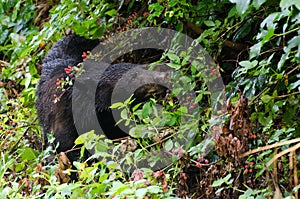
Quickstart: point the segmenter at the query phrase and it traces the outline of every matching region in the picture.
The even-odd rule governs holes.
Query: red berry
[[[216,72],[213,68],[212,72],[212,76],[215,76],[216,74]]]
[[[182,173],[182,176],[185,181],[187,180],[187,177],[185,173]]]
[[[207,159],[205,159],[205,164],[208,164],[209,162],[209,160]]]
[[[201,162],[202,161],[202,157],[198,157],[200,158],[197,158],[197,162]]]
[[[249,173],[252,173],[252,169],[249,169]]]
[[[82,57],[84,60],[87,56],[86,52],[83,52]]]
[[[56,85],[57,87],[61,85],[59,81],[55,83],[57,84]]]
[[[201,168],[202,168],[202,164],[198,162],[197,164],[196,162],[196,167]]]
[[[57,95],[55,94],[52,96],[55,98],[57,98]]]
[[[179,157],[183,157],[183,154],[180,150],[178,153]]]
[[[65,73],[69,74],[70,73],[70,69],[68,68],[64,68]]]

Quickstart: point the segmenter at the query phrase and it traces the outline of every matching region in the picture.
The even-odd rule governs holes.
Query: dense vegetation
[[[92,1],[76,0],[51,1],[15,0],[0,0],[0,101],[0,198],[277,198],[298,198],[299,181],[300,111],[300,0],[225,0],[221,1],[213,0],[194,1],[190,0],[128,1],[119,1],[97,0]],[[211,73],[215,75],[219,69],[226,88],[226,110],[223,117],[212,120],[213,107],[208,103],[211,96],[205,84],[199,84],[205,78],[185,62],[184,55],[176,55],[170,51],[164,52],[158,62],[172,62],[168,65],[185,75],[186,89],[196,90],[197,96],[193,102],[180,109],[174,105],[173,98],[165,100],[166,111],[161,115],[155,113],[155,99],[142,104],[132,112],[128,108],[130,100],[112,106],[123,110],[122,122],[133,124],[130,133],[137,139],[138,149],[130,153],[136,158],[131,160],[127,155],[122,159],[108,159],[111,155],[106,150],[109,142],[90,132],[79,137],[75,144],[85,144],[81,151],[95,147],[95,155],[101,158],[86,161],[82,159],[75,160],[72,170],[64,154],[54,158],[55,147],[42,147],[42,131],[36,118],[35,101],[35,93],[39,78],[43,58],[52,45],[64,35],[74,33],[89,38],[109,38],[118,33],[142,27],[158,27],[172,29],[183,33],[194,39],[206,49],[216,63],[216,68],[211,68]],[[149,168],[135,168],[133,173],[128,173],[120,166],[120,162],[131,166],[148,151],[159,150],[162,146],[174,156],[172,164],[162,169],[153,171]],[[169,138],[181,132],[186,133],[194,124],[186,124],[178,130],[178,118],[192,108],[195,103],[200,105],[199,111],[200,121],[195,121],[199,127],[193,140],[183,147],[179,146]],[[203,140],[213,131],[218,131],[218,135],[211,138],[215,146],[203,154],[204,147]],[[168,136],[139,139],[145,137],[144,127],[151,126],[155,131]],[[122,58],[127,61],[139,59],[139,53],[130,53]],[[70,172],[77,173],[79,179],[73,181],[68,177]],[[152,152],[152,163],[159,161]],[[223,125],[221,129],[215,129],[216,123]],[[154,61],[149,58],[142,57],[147,61]],[[115,150],[121,146],[116,144]],[[61,83],[69,83],[65,80]]]

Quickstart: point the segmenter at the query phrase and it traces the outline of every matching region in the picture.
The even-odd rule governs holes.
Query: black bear
[[[82,55],[84,51],[92,50],[99,42],[99,40],[91,40],[75,35],[70,35],[65,37],[54,45],[46,56],[43,61],[41,78],[37,90],[37,97],[36,106],[38,114],[38,118],[43,128],[44,136],[44,140],[47,145],[47,134],[53,132],[56,139],[59,143],[58,152],[66,151],[72,148],[75,140],[78,136],[78,132],[76,128],[78,125],[84,129],[89,130],[89,112],[96,111],[98,121],[102,129],[108,138],[113,139],[129,136],[121,130],[116,124],[109,106],[111,105],[111,98],[114,87],[120,78],[128,71],[139,65],[128,63],[122,63],[109,65],[109,66],[102,75],[98,75],[96,70],[92,79],[97,79],[97,85],[96,94],[92,96],[83,92],[79,96],[84,104],[86,98],[95,97],[95,107],[85,108],[85,105],[81,106],[79,121],[75,121],[77,126],[75,126],[72,108],[72,93],[74,89],[72,85],[67,89],[63,91],[58,91],[56,85],[57,79],[65,78],[67,76],[65,69],[69,66],[74,66],[83,61]],[[144,89],[139,89],[134,93],[139,102],[149,98],[149,93],[157,92],[160,94],[166,91],[163,87],[155,85],[145,85]],[[149,74],[142,71],[139,77],[144,79],[156,77],[161,79],[165,79],[165,73],[153,73]],[[60,96],[60,100],[54,103],[53,94]],[[85,90],[84,84],[82,90]],[[74,158],[69,156],[72,160]],[[137,77],[136,81],[139,81]]]
[[[38,114],[38,118],[43,129],[44,135],[44,141],[47,145],[47,134],[54,132],[55,139],[60,143],[57,151],[59,152],[68,150],[74,145],[74,141],[78,136],[73,120],[71,99],[72,93],[72,87],[64,92],[59,102],[55,103],[53,95],[58,92],[56,85],[57,79],[66,78],[65,68],[69,66],[74,66],[83,61],[82,54],[86,51],[93,49],[100,42],[97,40],[90,40],[74,35],[70,35],[65,37],[54,45],[43,60],[41,77],[38,86],[36,94],[37,96],[36,106]]]

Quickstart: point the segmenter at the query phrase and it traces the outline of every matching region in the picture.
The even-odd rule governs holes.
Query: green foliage
[[[1,38],[0,39],[0,44],[1,60],[8,60],[9,64],[2,68],[0,76],[1,79],[11,80],[25,87],[22,94],[24,95],[22,101],[25,103],[32,103],[35,95],[33,87],[37,84],[38,76],[35,66],[36,62],[38,61],[36,57],[31,58],[32,53],[37,50],[39,43],[33,45],[31,41],[38,33],[38,28],[34,25],[36,14],[36,6],[31,0],[21,1],[18,0],[14,1],[0,1],[0,16],[1,20],[0,31]],[[2,96],[4,95],[2,88],[0,92]]]
[[[78,181],[62,184],[57,181],[55,174],[58,167],[57,159],[42,167],[43,172],[38,171],[38,162],[46,163],[54,152],[54,147],[41,150],[41,129],[37,124],[34,104],[41,60],[51,45],[69,31],[90,38],[98,38],[131,28],[150,26],[166,27],[186,33],[202,45],[210,54],[221,68],[223,77],[227,84],[226,93],[233,103],[237,102],[238,91],[244,93],[248,99],[253,132],[257,138],[248,142],[246,147],[250,149],[298,138],[300,134],[300,17],[300,4],[298,0],[283,0],[274,2],[270,0],[240,0],[218,1],[212,0],[194,1],[188,0],[136,1],[76,0],[52,1],[14,0],[10,1],[2,0],[0,4],[0,122],[0,198],[176,198],[175,195],[195,197],[205,196],[210,197],[226,197],[230,192],[241,198],[266,198],[275,196],[274,187],[267,185],[266,173],[275,167],[266,168],[266,164],[278,153],[273,148],[246,156],[247,170],[239,163],[221,159],[213,149],[206,157],[199,157],[204,145],[213,143],[213,138],[207,143],[200,143],[216,123],[226,124],[223,118],[210,119],[213,110],[208,102],[211,97],[206,85],[199,83],[208,79],[205,74],[197,72],[202,67],[200,59],[191,64],[187,63],[190,55],[185,51],[178,55],[173,48],[164,53],[160,62],[170,62],[166,65],[180,73],[171,77],[176,89],[172,90],[171,97],[163,100],[152,99],[147,102],[135,105],[133,99],[117,103],[110,107],[122,110],[120,122],[130,127],[130,135],[136,139],[138,148],[119,160],[117,154],[123,143],[113,145],[111,141],[92,132],[81,135],[74,144],[84,146],[81,150],[81,156],[87,150],[94,150],[94,156],[89,159],[94,164],[78,161],[74,162],[74,168],[64,171],[81,174]],[[147,157],[152,166],[159,161],[158,156],[146,156],[163,148],[172,155],[173,164],[164,170],[155,172],[145,168],[138,170],[143,174],[130,177],[121,165],[133,168],[137,167],[136,162]],[[288,198],[300,188],[291,183],[291,160],[285,155],[278,159],[280,166],[278,172],[279,182],[283,197]],[[189,104],[178,105],[175,98],[196,89],[196,99]],[[189,111],[193,110],[194,104],[199,104],[198,119],[180,126],[182,118],[193,118]],[[171,139],[174,135],[187,140],[186,148],[182,149],[180,145]],[[67,79],[60,81],[61,89],[72,82]],[[234,182],[242,175],[244,179],[240,186]],[[277,150],[284,150],[294,145],[277,146]],[[185,194],[183,187],[189,187],[194,193]],[[187,178],[183,171],[195,167]],[[158,137],[162,131],[168,132],[167,136]],[[47,183],[36,182],[43,178]],[[295,157],[298,168],[299,157]],[[197,184],[197,190],[191,186]],[[48,139],[53,143],[53,136]],[[159,109],[162,104],[165,109]]]
[[[51,37],[54,32],[61,31],[65,31],[70,28],[75,32],[80,35],[88,37],[93,36],[94,38],[98,38],[103,35],[104,28],[108,29],[112,24],[113,21],[108,22],[113,19],[116,14],[117,10],[115,8],[116,2],[108,2],[99,0],[88,2],[83,0],[77,1],[65,0],[58,4],[51,10],[52,18],[46,23],[43,31],[47,36],[47,38]],[[50,30],[50,34],[46,33]]]

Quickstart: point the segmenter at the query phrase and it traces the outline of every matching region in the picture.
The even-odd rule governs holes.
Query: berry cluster
[[[63,70],[65,71],[65,72],[68,76],[70,78],[74,77],[80,69],[80,66],[69,66]],[[84,57],[85,56],[86,58],[86,55],[83,54],[82,56]]]
[[[220,75],[219,70],[215,70],[217,69],[213,66],[210,66],[211,74],[213,76],[217,76],[217,78],[220,78],[221,77],[221,73]]]
[[[176,155],[180,157],[180,158],[183,157],[184,154],[183,153],[181,148],[180,147],[174,150],[174,148],[171,153],[174,155]]]
[[[256,135],[252,134],[250,134],[249,137],[251,139],[256,139],[258,137]]]
[[[197,160],[196,167],[201,168],[202,168],[203,165],[208,165],[209,164],[209,160],[208,159],[204,159],[201,157],[197,158]]]
[[[244,174],[252,173],[253,172],[254,162],[250,162],[246,164],[245,163],[244,167],[245,171],[244,169]]]
[[[56,89],[59,91],[63,91],[63,92],[67,89],[73,84],[75,76],[81,73],[82,71],[81,63],[76,66],[69,66],[63,69],[65,70],[66,76],[61,78],[57,78],[56,81],[55,86],[56,84]],[[59,95],[55,93],[56,94],[53,94],[54,99],[54,103],[58,102],[60,100],[60,96],[63,94]],[[86,57],[87,54],[84,52],[82,56],[83,58]]]

